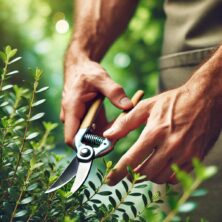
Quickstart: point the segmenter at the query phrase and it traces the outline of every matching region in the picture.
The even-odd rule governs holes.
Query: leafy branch
[[[172,221],[172,220],[179,211],[179,210],[192,194],[203,182],[211,177],[216,174],[217,170],[217,168],[213,166],[206,167],[202,165],[198,159],[194,159],[193,162],[194,169],[195,173],[195,178],[192,178],[192,176],[184,171],[179,169],[177,165],[174,164],[172,167],[174,171],[176,174],[177,179],[181,182],[182,186],[183,186],[184,192],[178,201],[175,207],[167,216],[164,220],[164,222],[168,222]]]
[[[32,121],[36,119],[38,114],[32,117],[31,115],[32,113],[32,109],[34,102],[35,96],[41,75],[42,75],[42,71],[38,69],[36,69],[35,76],[35,80],[33,85],[33,89],[30,101],[28,108],[28,112],[26,120],[24,133],[21,144],[19,151],[19,155],[17,160],[16,165],[14,172],[14,174],[12,180],[12,184],[15,179],[16,174],[21,160],[22,153],[24,149],[26,140],[27,140],[28,136],[27,137],[28,129],[30,121]],[[40,112],[41,116],[43,115]]]

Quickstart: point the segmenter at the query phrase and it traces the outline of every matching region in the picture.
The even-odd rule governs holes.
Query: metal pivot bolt
[[[83,148],[80,152],[80,154],[82,157],[86,157],[90,156],[91,153],[89,149],[88,148]]]
[[[88,146],[84,146],[82,147],[78,150],[77,155],[78,159],[82,160],[84,163],[84,161],[88,161],[93,158],[94,154],[94,149],[93,151],[92,147]]]

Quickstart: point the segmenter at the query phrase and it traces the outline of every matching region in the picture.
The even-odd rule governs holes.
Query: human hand
[[[195,88],[196,84],[189,83],[179,88],[165,92],[155,97],[148,99],[142,101],[127,114],[123,117],[115,122],[110,129],[104,132],[104,136],[111,140],[116,140],[125,136],[131,131],[146,123],[145,128],[136,142],[122,157],[107,178],[108,185],[114,185],[127,175],[127,166],[131,166],[134,171],[146,176],[148,180],[152,181],[159,184],[166,183],[177,183],[175,175],[172,171],[171,166],[174,162],[181,168],[188,172],[192,170],[192,160],[194,156],[202,160],[216,140],[220,132],[222,123],[221,112],[221,101],[219,102],[207,92]]]
[[[65,126],[64,129],[65,133],[65,142],[72,147],[73,143],[73,139],[79,127],[81,119],[83,118],[87,109],[98,94],[101,94],[105,96],[117,107],[121,109],[126,110],[132,108],[132,103],[127,97],[122,87],[113,81],[104,69],[97,63],[92,61],[85,57],[79,56],[79,59],[72,63],[68,63],[65,68],[65,77],[63,95],[61,108],[60,119],[64,122]],[[99,122],[107,123],[104,115],[103,114]]]

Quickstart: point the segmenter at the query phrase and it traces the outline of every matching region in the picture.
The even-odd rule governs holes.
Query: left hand
[[[179,88],[168,91],[150,99],[143,100],[127,114],[115,122],[110,129],[104,132],[104,136],[112,140],[116,140],[125,136],[131,131],[146,123],[145,127],[139,138],[136,142],[122,157],[117,164],[112,172],[108,175],[107,184],[114,185],[127,175],[127,166],[131,166],[134,171],[146,176],[148,180],[152,181],[159,184],[166,183],[177,183],[175,175],[172,171],[171,166],[174,162],[181,168],[188,172],[192,170],[192,158],[196,157],[202,160],[216,140],[220,132],[222,124],[221,111],[221,104],[219,105],[217,100],[207,92],[196,87],[196,85],[188,83]],[[155,148],[155,152],[149,157],[149,156]]]

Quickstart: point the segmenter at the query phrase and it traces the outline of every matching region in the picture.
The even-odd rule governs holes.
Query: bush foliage
[[[54,147],[54,139],[51,132],[56,128],[57,124],[48,122],[41,123],[40,119],[44,116],[45,112],[38,112],[37,107],[46,102],[42,95],[49,87],[38,87],[42,74],[38,68],[34,73],[34,81],[30,88],[25,88],[10,83],[10,77],[20,72],[17,70],[13,70],[13,64],[21,58],[16,56],[17,50],[7,46],[4,51],[0,51],[0,56],[3,62],[3,68],[1,69],[0,88],[0,128],[1,132],[0,137],[0,196],[1,200],[0,211],[0,221],[63,221],[67,222],[78,221],[163,221],[171,221],[178,213],[186,208],[186,202],[192,193],[201,194],[197,189],[202,182],[212,176],[216,171],[215,167],[204,167],[198,160],[194,160],[195,177],[193,177],[180,169],[176,166],[173,167],[178,179],[182,184],[184,192],[180,197],[168,186],[167,196],[171,203],[171,211],[168,215],[160,210],[159,204],[163,203],[160,192],[153,193],[149,182],[140,182],[144,177],[132,171],[129,166],[128,171],[132,179],[131,183],[125,179],[118,185],[112,188],[108,187],[105,183],[107,174],[112,170],[112,161],[104,161],[104,170],[97,169],[92,180],[90,179],[75,195],[69,195],[70,184],[59,190],[48,195],[44,193],[50,185],[58,176],[61,172],[61,161],[63,157],[52,152],[48,152]]]

